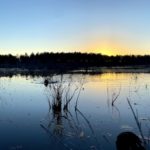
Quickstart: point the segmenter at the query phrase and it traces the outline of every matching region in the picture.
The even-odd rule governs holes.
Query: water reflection
[[[112,137],[107,136],[112,134],[98,132],[98,136],[95,132],[95,129],[93,128],[93,124],[85,114],[84,116],[83,110],[78,105],[78,101],[80,103],[80,94],[86,90],[87,86],[83,87],[83,79],[81,83],[81,79],[77,82],[81,84],[76,84],[73,82],[72,75],[68,76],[70,80],[65,81],[62,74],[57,80],[52,77],[48,79],[48,78],[44,80],[44,84],[46,88],[49,92],[51,98],[48,99],[49,111],[49,120],[42,121],[41,127],[49,134],[57,139],[57,141],[70,149],[79,149],[74,143],[76,140],[76,143],[82,143],[83,149],[87,148],[96,149],[114,149],[115,141],[115,136],[112,141]],[[120,107],[118,103],[122,97],[122,93],[124,94],[126,88],[123,82],[122,78],[127,78],[121,74],[121,80],[119,75],[112,74],[112,75],[107,74],[103,75],[102,74],[99,76],[92,76],[92,84],[97,86],[98,85],[95,81],[103,80],[100,87],[106,87],[106,102],[108,106],[108,110],[110,107],[112,110],[112,115],[116,112],[121,121],[121,116]],[[131,75],[131,80],[135,84],[133,86],[130,81],[129,86],[129,90],[126,90],[129,94],[129,96],[132,96],[132,92],[139,93],[137,86],[140,86],[137,76],[133,74],[133,76]],[[142,129],[141,128],[140,133],[143,144],[145,140]],[[114,81],[118,80],[119,82],[114,84],[113,78],[118,78]],[[70,143],[67,143],[65,140],[69,138]],[[69,105],[72,104],[72,100],[74,103],[71,108]],[[86,140],[86,146],[83,144]],[[103,144],[106,142],[107,146]],[[86,85],[91,85],[90,83]],[[99,89],[102,91],[104,89]],[[85,123],[83,127],[83,122]],[[88,83],[88,80],[85,81]],[[92,89],[94,89],[94,85]],[[103,112],[103,110],[100,111]],[[129,115],[132,116],[132,114]],[[111,142],[114,141],[114,143]],[[86,132],[91,132],[89,133]]]
[[[50,149],[57,150],[61,149],[64,150],[68,149],[83,150],[87,149],[110,150],[116,150],[116,140],[119,133],[131,131],[137,135],[144,146],[149,150],[150,132],[150,123],[149,119],[150,109],[149,94],[150,78],[150,74],[113,74],[87,75],[75,74],[51,75],[43,77],[33,76],[29,77],[21,76],[13,76],[12,78],[4,77],[0,77],[0,134],[1,132],[0,139],[0,149],[4,150],[8,150],[19,147],[26,150],[46,150]],[[128,104],[127,98],[128,98],[131,105]]]
[[[48,112],[49,117],[48,120],[44,120],[41,124],[41,126],[47,133],[56,138],[56,140],[66,148],[71,149],[83,149],[81,148],[82,146],[84,150],[86,146],[87,148],[88,149],[100,149],[100,145],[98,140],[95,134],[95,132],[92,126],[92,125],[88,119],[82,112],[78,107],[81,92],[85,89],[83,88],[84,82],[84,78],[83,80],[82,76],[79,83],[75,85],[72,80],[72,78],[70,75],[70,81],[66,83],[62,76],[61,75],[59,80],[57,78],[58,82],[54,82],[52,78],[50,79],[46,79],[44,80],[44,84],[48,91],[52,98],[48,99],[49,110],[49,114]],[[75,103],[74,107],[69,107],[70,104],[73,99]],[[90,135],[87,135],[85,128],[88,128],[90,132]],[[64,142],[66,138],[70,140],[70,143],[67,144]],[[74,142],[82,144],[80,148]],[[87,145],[83,145],[86,142],[90,141]],[[85,124],[83,126],[83,120]]]

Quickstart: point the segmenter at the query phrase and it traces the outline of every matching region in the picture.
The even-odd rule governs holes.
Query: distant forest
[[[0,68],[12,68],[31,69],[63,69],[61,70],[68,69],[79,69],[83,68],[86,69],[90,67],[102,67],[107,66],[105,67],[122,66],[120,67],[129,66],[148,65],[150,65],[150,57],[149,55],[141,56],[130,55],[122,56],[109,56],[98,54],[90,53],[79,53],[75,52],[77,53],[40,53],[28,55],[27,54],[19,56],[14,56],[10,54],[8,55],[0,55]]]

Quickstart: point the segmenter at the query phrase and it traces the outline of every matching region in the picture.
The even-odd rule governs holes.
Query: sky
[[[10,53],[15,55],[18,54],[44,52],[87,52],[100,53],[110,55],[141,54],[139,55],[150,54],[150,0],[0,0],[0,54],[6,54]]]

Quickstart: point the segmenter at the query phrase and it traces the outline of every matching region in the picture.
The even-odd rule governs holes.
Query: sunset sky
[[[0,54],[6,54],[10,53],[15,54],[21,54],[35,52],[33,53],[46,51],[51,52],[72,52],[76,51],[83,52],[93,52],[111,55],[122,54],[150,54],[150,0],[0,0]]]

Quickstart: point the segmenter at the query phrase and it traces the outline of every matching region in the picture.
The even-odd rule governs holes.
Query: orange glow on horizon
[[[104,55],[108,55],[109,56],[114,55],[112,56],[121,55],[150,55],[150,44],[148,43],[143,43],[139,41],[133,40],[135,39],[130,38],[129,39],[125,32],[124,34],[120,35],[110,36],[106,36],[94,37],[94,36],[90,38],[90,40],[83,44],[85,45],[81,45],[81,47],[85,47],[85,52],[100,53]],[[144,50],[142,44],[145,44],[146,46],[146,48]],[[137,45],[137,41],[138,43],[138,47],[135,45]]]
[[[100,53],[106,55],[123,55],[130,54],[129,48],[130,46],[131,45],[127,46],[127,43],[125,43],[122,41],[114,37],[115,38],[102,38],[91,41],[89,43],[88,42],[86,46],[87,48],[87,52]]]

